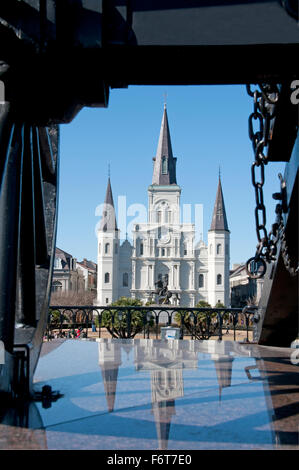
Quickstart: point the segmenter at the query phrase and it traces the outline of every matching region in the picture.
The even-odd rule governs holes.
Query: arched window
[[[110,273],[106,272],[105,275],[105,283],[109,283],[110,281]]]
[[[219,274],[217,276],[217,285],[221,285],[222,283],[222,276],[223,275]]]
[[[128,287],[128,273],[124,272],[126,273],[123,273],[123,287]]]
[[[217,244],[217,246],[216,251],[218,255],[221,254],[221,244]]]
[[[107,243],[105,245],[105,254],[108,254],[110,250],[110,245],[111,244]]]
[[[199,288],[205,287],[204,286],[204,276],[203,274],[199,274]]]
[[[54,281],[52,285],[52,292],[61,292],[62,290],[62,283],[59,281]]]
[[[163,156],[162,159],[162,174],[167,174],[168,172],[168,162],[167,157]]]
[[[142,241],[140,244],[140,256],[142,256],[144,252],[144,246]]]
[[[160,274],[162,273],[158,274],[158,280],[164,282],[166,282],[168,284],[169,277],[168,274]]]

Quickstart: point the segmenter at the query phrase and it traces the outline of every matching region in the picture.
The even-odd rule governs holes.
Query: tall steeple
[[[213,214],[210,230],[220,230],[229,231],[228,226],[226,214],[224,201],[221,183],[220,172],[219,174],[219,179],[216,197]]]
[[[153,185],[168,185],[177,184],[176,179],[176,158],[173,157],[172,150],[169,128],[166,106],[164,103],[164,109],[161,126],[160,133],[157,150],[156,157],[154,157],[154,166],[152,182]]]
[[[108,182],[107,186],[106,193],[103,210],[103,214],[100,225],[99,230],[106,231],[117,230],[117,224],[116,220],[114,204],[111,185],[110,179],[110,175],[108,178]]]

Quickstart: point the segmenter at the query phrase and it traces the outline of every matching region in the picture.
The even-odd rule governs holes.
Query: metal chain
[[[258,243],[255,256],[247,261],[246,268],[248,275],[253,278],[258,278],[263,276],[266,271],[266,265],[265,261],[269,263],[276,260],[277,248],[278,241],[281,240],[281,251],[284,263],[286,268],[293,277],[299,272],[299,264],[296,269],[292,267],[287,247],[283,219],[282,214],[283,208],[281,204],[277,204],[276,209],[276,221],[272,226],[272,230],[268,233],[266,227],[266,209],[264,202],[263,188],[265,181],[265,166],[268,162],[267,158],[266,151],[271,135],[271,122],[275,115],[276,110],[275,106],[279,98],[279,91],[277,85],[263,84],[259,84],[260,91],[258,90],[252,91],[250,85],[246,85],[247,92],[254,100],[254,109],[249,118],[249,137],[252,142],[255,159],[251,167],[251,171],[252,183],[254,187],[256,203],[255,212],[256,231],[257,235]],[[254,132],[254,121],[258,122],[258,128]],[[253,273],[248,267],[253,265],[254,267]],[[281,181],[281,187],[283,180],[281,174],[278,175]]]

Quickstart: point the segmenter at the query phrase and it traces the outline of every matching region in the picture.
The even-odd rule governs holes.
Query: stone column
[[[136,289],[136,261],[133,260],[132,263],[132,289]]]

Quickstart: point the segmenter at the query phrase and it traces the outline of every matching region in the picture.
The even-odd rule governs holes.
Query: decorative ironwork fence
[[[175,326],[180,328],[180,340],[187,336],[199,340],[208,339],[215,336],[221,341],[224,333],[233,330],[233,337],[236,341],[236,331],[241,330],[246,331],[246,341],[249,341],[249,331],[254,330],[254,325],[258,320],[255,307],[235,308],[196,308],[149,306],[110,306],[106,307],[96,306],[50,306],[46,337],[51,340],[54,330],[59,337],[83,337],[88,338],[90,328],[100,337],[104,328],[113,338],[133,338],[138,334],[148,339],[152,334],[158,340],[161,326]]]

